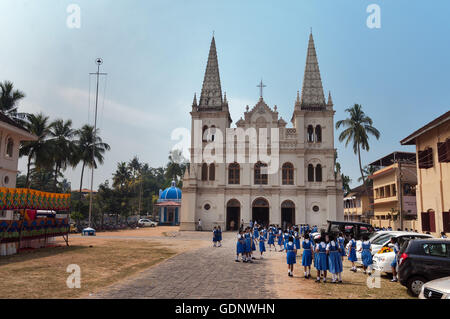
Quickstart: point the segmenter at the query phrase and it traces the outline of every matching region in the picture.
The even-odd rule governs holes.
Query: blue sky
[[[113,149],[107,154],[105,163],[96,173],[95,184],[110,178],[118,161],[127,161],[134,155],[155,167],[166,163],[169,151],[176,142],[169,137],[175,127],[190,127],[190,110],[194,92],[200,93],[212,32],[215,31],[222,87],[227,94],[233,120],[237,121],[245,110],[246,104],[254,105],[258,98],[258,82],[262,76],[267,86],[264,93],[265,101],[272,107],[276,104],[282,117],[290,121],[297,90],[301,89],[309,31],[312,26],[324,88],[331,91],[336,110],[335,121],[346,117],[344,110],[355,103],[360,103],[382,133],[379,141],[371,140],[371,151],[363,154],[363,162],[368,163],[395,150],[410,151],[414,148],[400,146],[399,141],[421,126],[450,109],[450,94],[448,76],[450,69],[450,25],[448,21],[450,2],[445,0],[423,1],[365,1],[343,0],[301,1],[235,0],[223,1],[201,0],[180,1],[108,0],[1,0],[0,5],[0,80],[10,80],[28,96],[20,105],[21,110],[31,112],[42,111],[54,118],[71,118],[77,127],[92,120],[92,102],[89,110],[89,72],[96,71],[95,58],[100,56],[105,60],[101,70],[109,74],[100,86],[99,124],[103,138]],[[359,172],[355,154],[338,142],[336,133],[336,145],[344,173],[351,176],[355,187]],[[71,29],[66,26],[67,6],[74,3],[81,7],[81,29]],[[369,29],[366,24],[368,4],[378,4],[381,9],[381,29]],[[80,169],[66,171],[74,189],[79,187]],[[89,174],[86,174],[84,187],[88,186]],[[25,166],[22,159],[19,168],[23,170]],[[95,87],[91,81],[91,97]]]

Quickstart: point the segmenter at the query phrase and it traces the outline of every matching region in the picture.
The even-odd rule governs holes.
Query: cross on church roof
[[[263,96],[263,88],[267,86],[265,85],[264,85],[262,80],[261,78],[260,84],[256,86],[260,88],[260,97],[262,100]]]

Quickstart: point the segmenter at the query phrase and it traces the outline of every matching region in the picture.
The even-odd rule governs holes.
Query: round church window
[[[319,206],[315,205],[314,207],[313,205],[313,210],[314,212],[318,212],[319,210]]]
[[[211,207],[210,204],[205,204],[204,207],[204,209],[208,211],[208,209],[209,211]]]

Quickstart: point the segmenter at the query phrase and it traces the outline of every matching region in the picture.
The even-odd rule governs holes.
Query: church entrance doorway
[[[269,204],[267,200],[263,198],[258,198],[253,202],[252,209],[252,221],[256,221],[258,224],[268,226],[270,221],[269,214]]]
[[[293,225],[295,225],[295,205],[292,201],[288,200],[285,200],[281,205],[281,220],[282,224],[281,224],[284,229]]]
[[[240,203],[239,201],[235,199],[231,199],[227,204],[226,225],[226,230],[229,231],[236,231],[239,229],[240,225]]]

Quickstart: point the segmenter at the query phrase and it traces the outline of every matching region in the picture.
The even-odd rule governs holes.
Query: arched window
[[[284,163],[282,167],[282,184],[285,185],[293,185],[294,183],[294,166],[290,163]]]
[[[310,142],[314,142],[314,129],[312,125],[309,125],[307,129],[307,141]]]
[[[14,143],[12,138],[10,136],[7,140],[6,155],[8,157],[12,158],[13,156],[13,151]]]
[[[322,168],[320,164],[318,164],[315,169],[316,177],[316,182],[322,182]]]
[[[317,125],[315,129],[316,141],[316,142],[321,143],[322,141],[322,129],[320,125]]]
[[[314,166],[311,164],[309,164],[308,167],[308,181],[310,182],[314,182]]]
[[[267,185],[268,183],[267,164],[261,163],[263,162],[259,162],[255,164],[254,169],[254,183],[258,185]]]
[[[215,179],[215,164],[213,163],[211,163],[209,167],[209,179],[210,181],[214,181]]]
[[[240,184],[240,165],[237,163],[231,163],[229,166],[228,170],[228,174],[229,184]]]
[[[207,181],[208,179],[208,165],[205,163],[203,163],[202,166],[202,170],[201,177],[202,181]]]
[[[210,141],[214,141],[215,139],[215,137],[216,129],[214,125],[212,125],[210,129]]]
[[[206,126],[203,126],[202,133],[202,141],[206,142],[207,140],[207,136],[208,126],[204,125]]]

